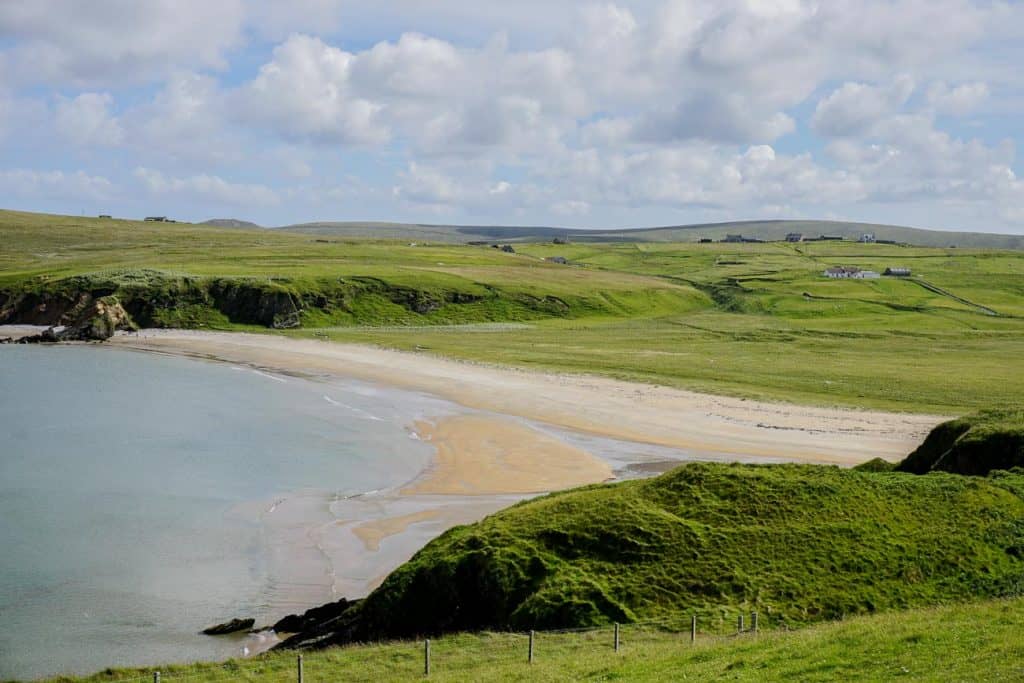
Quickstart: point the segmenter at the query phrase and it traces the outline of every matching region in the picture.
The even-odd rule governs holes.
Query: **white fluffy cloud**
[[[860,136],[871,132],[872,127],[901,109],[914,90],[915,84],[909,76],[904,75],[883,86],[848,82],[818,102],[812,120],[812,124],[816,132],[825,136],[836,137]]]
[[[153,196],[160,197],[176,196],[181,199],[216,203],[235,207],[264,206],[276,205],[279,201],[278,194],[266,186],[259,184],[242,184],[229,182],[215,175],[201,174],[182,178],[166,176],[161,172],[143,167],[135,168],[133,175],[145,190]]]
[[[23,81],[78,84],[83,85],[124,83],[150,79],[183,67],[226,67],[225,51],[239,42],[244,12],[243,0],[148,0],[142,3],[131,0],[33,0],[29,2],[0,2],[0,36],[16,43],[3,52],[15,80]]]
[[[937,112],[958,116],[964,116],[972,112],[990,96],[989,86],[983,82],[973,82],[950,86],[941,81],[932,84],[927,91],[927,101]]]
[[[351,80],[354,55],[310,36],[294,35],[275,49],[273,60],[262,67],[257,77],[237,93],[234,99],[238,118],[270,127],[283,136],[291,139],[354,144],[379,144],[388,141],[389,131],[380,119],[381,105],[360,95],[353,87]]]
[[[61,98],[56,106],[55,122],[56,130],[74,145],[90,145],[111,146],[120,144],[123,139],[123,130],[120,123],[111,112],[113,97],[108,93],[88,93],[83,93],[72,99]]]
[[[101,200],[113,196],[116,189],[113,183],[105,177],[89,174],[81,170],[70,173],[58,170],[42,171],[23,169],[0,170],[0,188],[6,194],[23,198],[83,200]]]

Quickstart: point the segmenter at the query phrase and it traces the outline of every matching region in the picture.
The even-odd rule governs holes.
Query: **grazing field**
[[[1019,402],[1024,393],[1024,253],[1013,251],[912,247],[834,242],[741,244],[697,243],[515,244],[516,254],[479,246],[355,240],[278,232],[0,212],[0,291],[69,292],[81,288],[120,293],[136,304],[130,311],[142,325],[242,329],[300,325],[286,333],[430,352],[464,359],[562,371],[585,372],[747,397],[954,414],[980,407]],[[911,267],[913,277],[829,281],[820,272],[833,264],[883,271],[888,267]],[[543,260],[556,255],[570,260],[567,266]]]
[[[535,642],[535,663],[526,662],[527,637],[522,634],[488,633],[449,635],[431,642],[431,680],[456,682],[501,681],[628,680],[632,681],[725,680],[878,681],[893,680],[938,681],[1019,680],[1024,674],[1024,649],[1018,628],[1024,617],[1024,599],[1018,598],[852,618],[793,631],[773,631],[739,635],[710,634],[701,630],[695,644],[689,643],[689,634],[629,625],[621,629],[621,651],[614,653],[610,627],[583,633],[540,633]],[[423,642],[413,641],[335,648],[303,654],[305,681],[423,681]],[[295,654],[284,651],[246,660],[161,667],[162,682],[216,683],[238,681],[257,683],[292,683],[297,679]],[[115,669],[89,677],[53,679],[54,683],[110,683],[116,681],[150,682],[153,669]]]

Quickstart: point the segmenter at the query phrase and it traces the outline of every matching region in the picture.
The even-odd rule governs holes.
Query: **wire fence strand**
[[[251,658],[220,663],[172,666],[159,671],[159,683],[220,683],[230,681],[261,683],[288,683],[300,681],[298,660],[302,657],[302,683],[317,683],[330,680],[379,681],[422,679],[425,675],[471,679],[478,674],[489,677],[499,676],[498,672],[525,672],[521,667],[549,666],[553,663],[604,662],[613,663],[615,657],[640,656],[653,648],[678,648],[698,642],[705,643],[726,642],[730,639],[749,637],[768,625],[764,615],[733,610],[704,611],[695,615],[672,615],[626,623],[535,631],[531,640],[530,632],[490,632],[479,634],[450,634],[431,638],[429,648],[423,640],[342,646],[319,651],[296,653],[291,657],[283,653],[267,653]],[[151,676],[101,678],[104,683],[142,683],[156,680]]]

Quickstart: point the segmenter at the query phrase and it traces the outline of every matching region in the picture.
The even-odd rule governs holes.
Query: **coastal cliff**
[[[243,326],[285,329],[306,326],[408,324],[435,324],[519,320],[581,315],[598,310],[601,304],[582,298],[570,301],[551,296],[536,296],[483,285],[473,286],[473,292],[449,288],[399,284],[372,277],[344,277],[309,280],[216,277],[210,278],[151,270],[137,270],[87,274],[54,280],[39,278],[0,291],[0,324],[72,326],[82,310],[93,302],[113,295],[136,326],[158,328],[229,328]]]

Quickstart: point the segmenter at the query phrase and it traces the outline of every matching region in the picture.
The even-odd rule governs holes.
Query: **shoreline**
[[[402,391],[433,400],[394,425],[433,449],[431,461],[411,479],[380,490],[340,498],[329,483],[320,490],[282,492],[272,500],[243,503],[232,512],[265,525],[268,559],[280,570],[274,579],[291,614],[343,597],[359,599],[378,587],[387,575],[448,527],[474,522],[534,495],[603,481],[651,476],[688,461],[799,462],[850,466],[877,456],[895,460],[912,450],[940,417],[819,408],[735,399],[582,375],[565,375],[487,366],[380,348],[256,334],[147,330],[137,335],[119,335],[100,347],[232,364],[277,380],[365,382],[396,393],[394,401],[403,404]],[[265,631],[237,641],[253,656],[279,642]],[[263,623],[274,623],[283,613],[258,615]]]
[[[246,333],[169,330],[145,330],[136,335],[117,335],[107,343],[114,347],[227,361],[285,374],[352,378],[433,395],[474,410],[517,417],[561,429],[618,440],[683,450],[695,457],[778,460],[850,466],[878,457],[894,462],[918,446],[931,428],[949,417],[774,403],[727,397],[585,375],[558,374],[467,363],[417,353],[386,350],[376,347]]]

